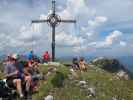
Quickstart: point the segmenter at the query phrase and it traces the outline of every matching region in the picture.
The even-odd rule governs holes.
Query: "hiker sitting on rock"
[[[17,59],[16,55],[10,55],[12,56],[8,56],[8,60],[5,62],[4,67],[4,72],[7,84],[10,88],[16,88],[18,93],[21,99],[22,98],[24,97],[22,90],[22,81],[20,77],[20,74],[18,73],[20,73],[16,65],[16,59]]]
[[[81,57],[79,62],[79,66],[81,71],[87,71],[86,63],[83,57]]]
[[[33,59],[31,64],[28,64],[28,62],[25,66],[26,71],[25,69],[26,72],[31,74],[32,78],[32,82],[33,88],[32,88],[34,92],[37,92],[38,90],[38,83],[40,79],[43,79],[43,75],[40,73],[39,68],[38,62],[34,59]]]
[[[30,66],[29,68],[28,63],[25,63],[24,66],[24,72],[25,76],[31,76],[31,85],[33,93],[35,91],[37,91],[37,85],[35,85],[36,83],[33,79],[33,75],[34,71]]]
[[[79,67],[78,58],[73,58],[72,63],[72,68],[75,70],[79,70],[80,68]]]
[[[13,54],[14,59],[14,63],[19,72],[18,75],[19,79],[20,78],[22,82],[22,86],[24,86],[24,88],[23,93],[24,91],[28,93],[30,90],[31,84],[31,79],[32,81],[31,76],[30,74],[26,75],[25,76],[24,70],[24,66],[22,62],[18,60],[20,59],[18,58],[20,58],[18,54]]]

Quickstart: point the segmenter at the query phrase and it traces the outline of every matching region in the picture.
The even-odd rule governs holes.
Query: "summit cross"
[[[56,3],[55,0],[52,0],[52,13],[47,16],[47,19],[37,20],[32,20],[32,23],[46,23],[44,22],[48,23],[48,26],[49,24],[52,29],[52,45],[51,43],[52,51],[52,61],[55,61],[55,30],[58,24],[59,25],[61,23],[76,23],[76,20],[69,19],[65,20],[67,19],[61,19],[59,15],[56,14],[55,3]]]

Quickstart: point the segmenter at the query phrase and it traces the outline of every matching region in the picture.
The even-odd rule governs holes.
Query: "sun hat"
[[[18,54],[15,53],[14,55],[13,53],[11,57],[14,59],[18,59]]]

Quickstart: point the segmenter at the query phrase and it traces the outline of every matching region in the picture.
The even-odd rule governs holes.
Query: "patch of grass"
[[[43,97],[49,94],[50,91],[57,87],[58,87],[62,86],[65,79],[66,79],[69,72],[68,68],[66,68],[66,67],[62,65],[63,66],[57,66],[59,67],[52,66],[58,70],[58,71],[54,73],[54,72],[50,75],[47,77],[47,82],[41,81],[40,82],[40,86],[39,93],[37,93],[34,95],[33,96],[33,100],[42,100]],[[40,71],[44,73],[47,73],[48,71],[49,66],[47,66],[41,65],[40,67]],[[52,67],[51,65],[50,67]]]
[[[67,81],[66,80],[63,88],[56,89],[55,94],[54,92],[54,96],[55,100],[85,100],[85,95],[84,91],[79,88],[81,87],[76,87],[74,83],[73,83],[68,80]]]
[[[96,98],[92,98],[93,97],[87,98],[87,94],[86,90],[81,89],[80,87],[76,86],[76,83],[71,80],[71,81],[67,79],[67,75],[70,73],[68,68],[62,65],[63,66],[57,67],[57,71],[63,74],[65,78],[63,86],[59,88],[55,88],[55,87],[52,83],[52,81],[55,77],[61,77],[56,74],[57,73],[52,73],[52,75],[48,77],[47,84],[44,84],[42,83],[38,94],[34,95],[34,100],[42,100],[43,96],[44,96],[48,95],[51,90],[55,91],[54,92],[52,95],[54,96],[54,100],[94,100],[97,98],[99,100],[110,100],[113,98],[111,97],[116,97],[120,100],[122,99],[129,100],[133,100],[133,87],[132,85],[133,81],[131,80],[127,81],[121,80],[117,80],[113,74],[101,69],[102,68],[93,67],[89,67],[87,72],[83,72],[77,71],[78,78],[75,80],[84,80],[88,82],[87,84],[91,87],[92,86],[96,88]],[[48,66],[42,66],[40,67],[41,71],[46,72],[48,71]],[[58,78],[57,79],[55,82],[58,81]],[[59,79],[60,81],[60,78]]]

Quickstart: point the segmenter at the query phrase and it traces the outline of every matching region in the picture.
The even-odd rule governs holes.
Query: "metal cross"
[[[52,13],[48,15],[47,19],[39,20],[32,20],[32,23],[43,23],[47,22],[48,24],[48,26],[49,24],[52,29],[52,61],[55,61],[55,30],[56,26],[60,24],[61,22],[66,23],[76,23],[76,20],[70,20],[72,19],[68,20],[65,20],[60,18],[60,16],[55,13],[55,0],[52,0]]]

